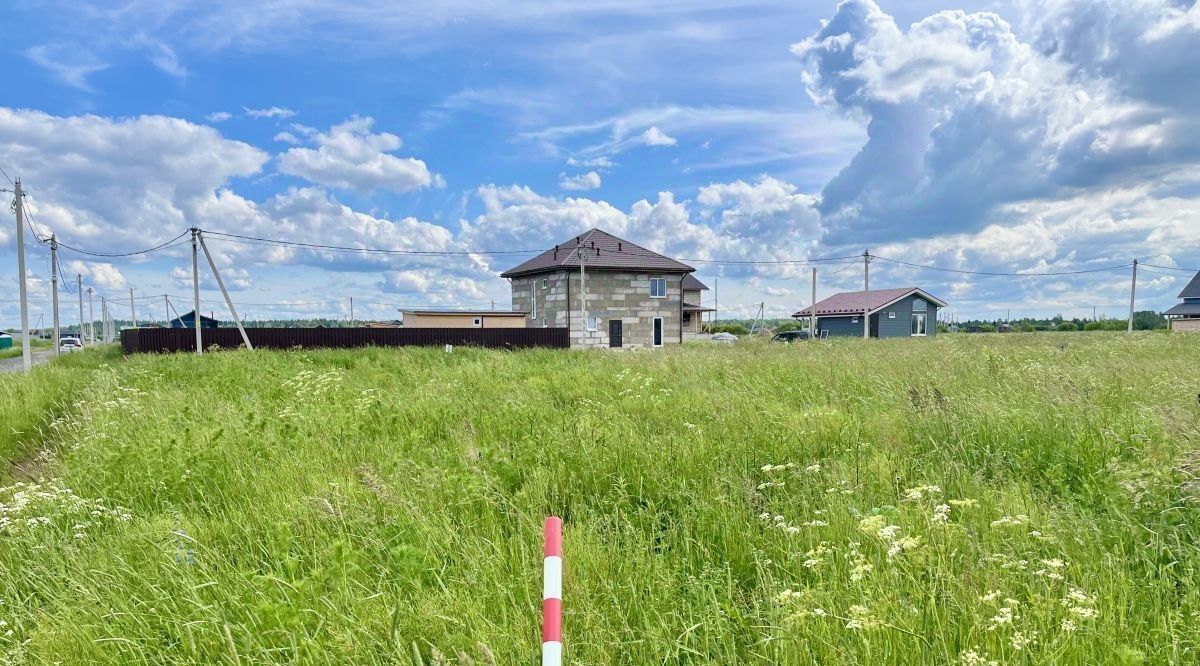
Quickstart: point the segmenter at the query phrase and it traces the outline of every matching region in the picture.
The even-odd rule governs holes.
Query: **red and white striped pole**
[[[542,666],[561,666],[562,657],[562,522],[560,518],[553,516],[546,518],[544,526],[544,571],[542,643]]]

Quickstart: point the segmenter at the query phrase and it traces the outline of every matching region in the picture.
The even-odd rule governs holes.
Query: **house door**
[[[661,347],[663,344],[663,320],[660,316],[653,319],[653,347]]]
[[[611,319],[609,327],[609,348],[621,348],[623,344],[622,335],[623,331],[622,320],[618,319]]]

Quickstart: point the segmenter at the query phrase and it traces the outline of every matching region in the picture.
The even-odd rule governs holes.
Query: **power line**
[[[1119,265],[1099,268],[1070,271],[1059,271],[1032,273],[981,271],[975,271],[918,264],[874,255],[869,255],[873,259],[877,259],[888,262],[926,270],[933,270],[963,274],[993,276],[1026,277],[1060,276],[1093,273],[1124,269],[1133,266],[1132,262]]]
[[[342,246],[263,238],[203,230],[205,236],[217,236],[239,242],[303,248],[316,250],[382,254],[391,254],[425,256],[454,256],[526,254],[541,253],[547,251],[542,249],[532,250],[462,250],[458,251],[444,250],[411,250],[365,247]]]
[[[1144,263],[1139,263],[1139,267],[1146,267],[1165,270],[1188,272],[1195,273],[1200,273],[1200,269],[1194,268],[1164,266]]]
[[[146,254],[161,250],[170,247],[190,232],[185,231],[175,237],[151,248],[133,251],[110,253],[89,251],[74,247],[60,241],[58,242],[59,246],[84,255],[100,257],[127,257]]]

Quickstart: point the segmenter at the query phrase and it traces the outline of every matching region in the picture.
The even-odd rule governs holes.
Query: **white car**
[[[83,350],[84,347],[82,342],[77,338],[68,337],[60,339],[59,352],[74,352]]]

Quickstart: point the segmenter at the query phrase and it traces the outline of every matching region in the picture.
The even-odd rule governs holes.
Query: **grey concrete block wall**
[[[609,347],[609,322],[614,319],[622,320],[622,348],[652,348],[654,318],[662,318],[662,342],[664,346],[679,343],[681,335],[682,274],[669,274],[595,270],[586,272],[587,310],[598,319],[596,331],[588,331],[581,314],[583,288],[579,271],[558,271],[542,275],[512,279],[512,295],[514,309],[531,312],[527,322],[530,326],[541,326],[544,317],[551,326],[569,326],[572,347]],[[666,297],[658,298],[650,296],[650,281],[653,276],[665,278]],[[543,277],[547,284],[543,289]]]

